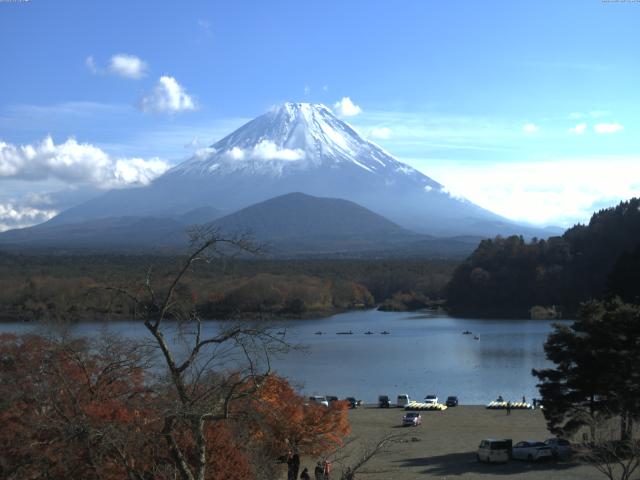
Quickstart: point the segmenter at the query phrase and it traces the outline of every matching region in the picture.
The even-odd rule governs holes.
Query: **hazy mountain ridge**
[[[112,191],[60,214],[51,223],[70,223],[95,218],[118,216],[162,216],[180,214],[192,209],[209,206],[228,214],[250,205],[292,192],[300,192],[320,197],[340,198],[355,202],[404,227],[418,232],[444,236],[459,235],[485,235],[519,233],[523,228],[464,199],[452,197],[442,185],[395,158],[383,149],[362,137],[350,126],[335,116],[326,106],[300,103],[287,103],[256,118],[210,147],[202,150],[186,161],[170,170],[146,187]]]
[[[409,249],[416,248],[416,255],[432,250],[449,252],[448,243],[423,236],[479,238],[499,234],[547,237],[548,231],[511,222],[464,199],[451,196],[444,186],[396,159],[382,148],[365,139],[322,104],[288,103],[273,109],[249,122],[210,147],[201,150],[145,187],[113,190],[64,212],[49,221],[35,227],[0,234],[0,243],[45,246],[141,248],[177,247],[185,244],[185,226],[193,224],[207,224],[219,219],[228,231],[232,228],[255,232],[259,240],[271,242],[278,253],[338,254],[365,251],[388,252],[395,247],[399,255],[411,254]],[[458,254],[468,252],[469,241],[451,241]],[[292,201],[291,192],[299,192]]]

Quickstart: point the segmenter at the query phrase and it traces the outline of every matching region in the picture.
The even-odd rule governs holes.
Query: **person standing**
[[[506,411],[507,415],[510,415],[511,413],[511,403],[512,402],[508,401],[506,407]]]
[[[326,458],[323,463],[323,473],[324,475],[323,480],[330,480],[331,467],[333,466],[331,464]]]
[[[315,480],[323,480],[324,474],[324,470],[321,462],[319,460],[314,470],[314,474]]]
[[[310,476],[308,472],[308,469],[305,467],[300,475],[300,480],[311,480]]]
[[[300,458],[297,452],[291,457],[292,477],[295,480],[298,478],[298,474],[300,466]]]
[[[289,451],[287,458],[287,480],[297,480],[297,475],[294,476],[294,465],[293,454]]]

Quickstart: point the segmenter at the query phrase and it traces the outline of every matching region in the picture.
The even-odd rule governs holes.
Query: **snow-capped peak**
[[[409,166],[399,161],[375,144],[362,138],[350,125],[336,117],[328,107],[322,104],[300,103],[285,103],[272,109],[241,127],[213,145],[196,153],[192,158],[174,168],[171,173],[187,175],[201,175],[240,172],[251,174],[285,175],[289,171],[297,171],[323,167],[340,168],[358,168],[373,175],[386,175],[390,173],[419,176],[428,180],[427,184],[438,185]]]

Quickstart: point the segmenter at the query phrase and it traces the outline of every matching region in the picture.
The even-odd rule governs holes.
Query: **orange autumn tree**
[[[81,340],[56,341],[37,336],[0,335],[0,479],[59,479],[80,478],[92,480],[148,479],[175,479],[176,468],[161,434],[165,412],[173,400],[163,385],[146,383],[144,354],[139,348],[121,340],[111,339],[97,345]],[[206,443],[213,454],[208,457],[208,480],[243,480],[252,477],[252,470],[247,459],[238,446],[230,429],[223,425],[205,430]],[[186,453],[195,449],[187,429],[176,428],[178,441]]]
[[[2,478],[95,478],[112,479],[125,478],[135,458],[131,453],[136,450],[140,465],[152,454],[143,432],[153,427],[153,415],[149,414],[155,402],[154,396],[143,383],[144,376],[136,349],[125,343],[108,341],[92,350],[85,340],[55,341],[36,336],[18,336],[5,335],[0,337],[0,411],[0,474]]]
[[[302,454],[314,456],[331,452],[343,445],[343,440],[351,431],[348,419],[348,403],[342,401],[334,402],[328,407],[310,403],[303,397],[297,394],[285,379],[275,376],[270,376],[256,396],[251,399],[247,408],[255,413],[257,421],[254,426],[254,435],[259,438],[266,437],[275,457],[293,450]]]

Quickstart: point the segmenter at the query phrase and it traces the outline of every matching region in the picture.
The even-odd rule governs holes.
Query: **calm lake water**
[[[295,384],[306,394],[353,396],[373,403],[381,393],[393,397],[402,392],[420,400],[427,394],[436,394],[442,400],[449,395],[457,395],[463,404],[485,404],[501,395],[506,399],[520,400],[524,394],[528,401],[539,396],[530,370],[548,366],[544,356],[543,344],[552,327],[552,321],[464,319],[450,317],[439,313],[403,313],[368,310],[345,313],[322,319],[288,321],[275,326],[276,330],[286,330],[285,337],[290,343],[307,346],[272,359],[272,368]],[[139,322],[83,322],[72,327],[73,334],[83,336],[96,336],[106,329],[131,338],[146,338],[147,332]],[[17,333],[37,330],[42,327],[18,323],[0,324],[0,331]],[[479,336],[480,340],[474,340],[473,335],[462,335],[465,329]],[[209,328],[216,328],[221,322],[210,322]],[[353,335],[338,335],[344,331],[352,331]],[[381,331],[388,331],[390,335],[380,335]],[[375,334],[365,335],[370,330]]]

